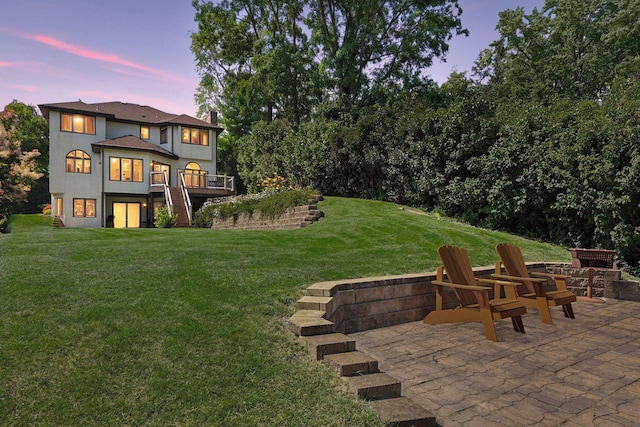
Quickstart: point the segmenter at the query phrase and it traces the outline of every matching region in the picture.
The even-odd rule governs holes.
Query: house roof
[[[184,114],[178,115],[161,111],[152,107],[129,103],[117,102],[111,102],[88,104],[81,101],[68,102],[45,104],[40,104],[39,107],[44,117],[48,120],[50,110],[74,113],[80,113],[104,116],[111,120],[140,123],[155,125],[178,125],[195,126],[213,129],[219,133],[223,130],[216,125]]]
[[[161,147],[141,139],[138,137],[131,135],[121,137],[97,142],[91,144],[94,152],[99,152],[104,148],[116,148],[140,151],[146,151],[155,153],[169,158],[178,159],[179,157],[173,153]]]

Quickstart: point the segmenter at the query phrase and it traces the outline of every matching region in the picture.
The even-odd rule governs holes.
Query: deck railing
[[[235,189],[234,177],[225,175],[212,175],[201,172],[188,170],[178,170],[178,173],[183,175],[186,188],[195,188],[219,190],[223,190],[233,192]]]
[[[180,191],[186,207],[189,222],[191,222],[193,213],[193,209],[189,194],[189,189],[199,189],[222,190],[234,193],[235,189],[234,177],[225,175],[212,175],[196,171],[178,170],[178,178]],[[165,200],[169,213],[173,215],[174,209],[174,204],[171,196],[167,172],[163,171],[152,171],[150,174],[150,187],[161,188],[164,194]]]

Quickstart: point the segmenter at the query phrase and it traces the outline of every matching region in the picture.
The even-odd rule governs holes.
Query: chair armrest
[[[492,276],[497,278],[510,280],[514,281],[514,285],[519,286],[523,282],[527,282],[531,283],[535,291],[536,297],[546,297],[546,292],[544,286],[548,279],[523,277],[522,277],[492,274]],[[521,282],[519,283],[515,283],[516,282]]]
[[[571,276],[551,273],[533,272],[529,273],[534,276],[544,277],[556,279],[566,279],[564,280],[571,278]]]
[[[520,286],[520,283],[517,283],[512,281],[508,281],[491,279],[477,279],[479,282],[484,283],[488,283],[496,285],[512,287],[516,287]]]
[[[528,281],[532,283],[543,283],[547,281],[546,279],[538,278],[524,277],[512,276],[504,275],[492,274],[491,276],[497,279],[503,279],[513,281],[523,282],[524,281]]]
[[[436,280],[432,280],[431,283],[437,285],[449,287],[454,288],[464,289],[466,290],[473,291],[488,292],[489,288],[481,286],[467,285],[458,284],[447,282],[440,281]]]
[[[502,290],[504,287],[504,294],[507,299],[517,299],[517,293],[516,288],[522,284],[518,282],[513,282],[501,280],[490,279],[481,279],[476,279],[481,283],[494,284],[494,292],[493,299],[502,299]]]
[[[560,291],[560,290],[565,291],[567,290],[567,279],[571,278],[571,276],[548,273],[535,273],[535,272],[531,274],[538,276],[545,277],[544,281],[548,278],[552,278],[556,286],[556,289]]]
[[[467,285],[445,282],[438,280],[434,280],[430,282],[436,286],[436,309],[442,309],[442,302],[441,287],[445,286],[450,288],[466,290],[470,291],[474,293],[481,311],[490,309],[489,294],[490,288],[482,286]]]

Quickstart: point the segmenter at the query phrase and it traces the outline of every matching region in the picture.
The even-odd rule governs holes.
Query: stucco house
[[[233,177],[216,175],[217,138],[222,130],[217,124],[217,115],[212,112],[205,121],[189,116],[166,113],[151,107],[128,103],[112,102],[88,104],[79,101],[38,105],[49,125],[50,147],[50,161],[49,166],[52,213],[57,222],[69,227],[109,227],[124,228],[153,227],[156,209],[164,205],[177,214],[179,224],[185,226],[190,224],[192,212],[210,197],[233,194],[234,188]]]

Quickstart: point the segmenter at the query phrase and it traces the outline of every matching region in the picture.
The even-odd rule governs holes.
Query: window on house
[[[62,197],[58,197],[57,199],[56,197],[56,216],[63,216],[64,212],[63,211],[63,199]]]
[[[95,134],[95,117],[73,114],[61,113],[61,131],[68,132],[80,133],[89,134]]]
[[[109,179],[112,181],[116,181],[143,182],[143,161],[140,159],[135,159],[114,157],[110,157],[109,168]]]
[[[170,181],[170,166],[162,163],[152,162],[152,172],[161,172],[166,176],[166,181],[168,185]],[[155,184],[161,184],[165,182],[160,174],[154,173],[152,182]]]
[[[89,155],[85,152],[81,150],[72,150],[67,154],[66,159],[66,172],[71,173],[78,173],[91,174],[91,159]]]
[[[185,185],[188,187],[199,187],[206,188],[207,171],[202,171],[199,165],[195,162],[191,162],[186,165],[184,173]]]
[[[168,142],[168,131],[167,127],[163,127],[160,131],[160,143],[163,144],[169,143]]]
[[[147,126],[141,126],[140,129],[140,138],[146,140],[148,140],[150,137],[150,128]]]
[[[202,130],[194,128],[182,128],[182,143],[200,145],[208,145],[208,130]]]
[[[78,199],[74,198],[73,203],[74,217],[96,217],[96,199]]]

